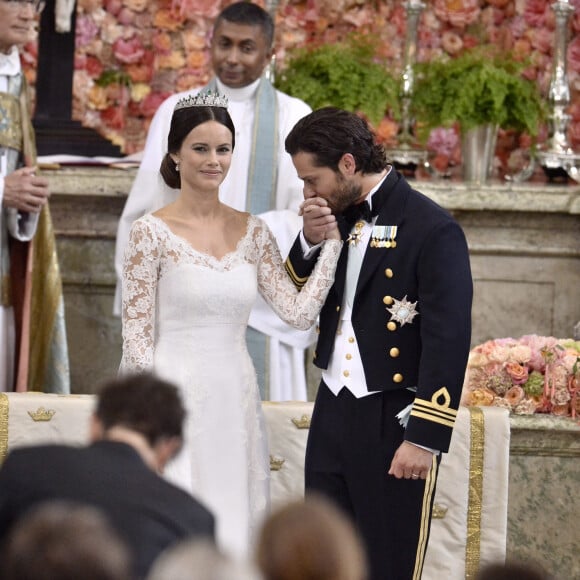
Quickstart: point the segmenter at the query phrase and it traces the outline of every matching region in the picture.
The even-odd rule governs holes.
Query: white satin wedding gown
[[[123,345],[122,372],[150,370],[180,387],[188,413],[184,448],[168,467],[167,477],[205,503],[216,516],[218,541],[222,547],[236,555],[246,556],[269,505],[269,455],[255,371],[245,343],[246,325],[258,290],[285,321],[304,330],[313,324],[332,284],[342,241],[326,241],[315,270],[299,293],[286,273],[274,238],[265,223],[255,216],[249,216],[246,232],[232,252],[219,259],[196,250],[184,239],[174,234],[161,218],[149,214],[134,222],[125,256],[123,279]]]

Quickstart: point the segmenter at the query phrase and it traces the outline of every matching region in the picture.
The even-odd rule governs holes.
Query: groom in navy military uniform
[[[304,184],[303,230],[296,240],[285,265],[297,287],[305,283],[316,261],[318,246],[337,222],[345,241],[333,285],[320,315],[319,337],[314,361],[323,371],[312,418],[306,454],[306,489],[326,494],[352,516],[366,544],[373,580],[403,580],[420,577],[426,548],[440,453],[447,452],[458,407],[470,345],[472,288],[468,250],[463,231],[448,212],[409,186],[406,180],[386,162],[385,155],[365,121],[352,113],[329,107],[314,112],[298,122],[286,139],[286,148]]]

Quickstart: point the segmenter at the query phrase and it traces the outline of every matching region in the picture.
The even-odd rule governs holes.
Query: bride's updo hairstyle
[[[160,172],[163,179],[170,188],[178,190],[181,186],[181,178],[175,163],[170,154],[177,154],[188,134],[199,125],[209,121],[216,121],[229,129],[232,136],[232,150],[235,145],[235,128],[232,120],[227,110],[227,98],[217,93],[208,92],[194,96],[190,96],[180,100],[175,107],[171,122],[167,146],[167,151],[161,163]]]

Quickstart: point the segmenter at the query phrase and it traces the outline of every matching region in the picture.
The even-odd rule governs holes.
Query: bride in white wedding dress
[[[188,411],[184,449],[168,468],[165,476],[203,501],[216,515],[218,543],[225,549],[238,556],[246,556],[269,505],[269,467],[268,450],[255,371],[245,343],[246,324],[258,291],[284,320],[302,330],[312,326],[331,286],[342,243],[336,227],[328,234],[314,273],[299,292],[288,277],[274,238],[263,220],[220,203],[218,196],[219,186],[227,174],[234,146],[234,127],[222,96],[213,94],[181,100],[175,107],[168,140],[168,150],[161,167],[162,177],[169,186],[181,190],[177,200],[152,214],[145,215],[134,223],[125,256],[123,278],[123,345],[122,372],[153,370],[156,374],[179,385]]]

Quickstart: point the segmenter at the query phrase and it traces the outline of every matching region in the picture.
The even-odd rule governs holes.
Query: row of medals
[[[394,248],[398,245],[395,239],[397,234],[397,225],[386,225],[384,226],[373,226],[372,237],[370,243],[370,247],[375,248]],[[355,224],[353,232],[348,236],[347,241],[350,245],[357,245],[361,238],[362,234],[361,232],[365,222],[360,221]]]

